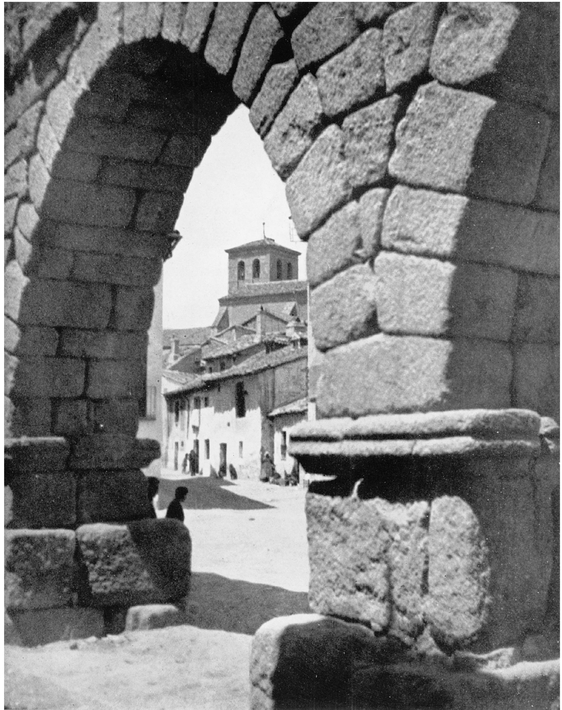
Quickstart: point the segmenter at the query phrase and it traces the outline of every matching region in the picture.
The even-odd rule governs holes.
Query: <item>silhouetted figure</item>
[[[182,503],[186,500],[188,493],[188,488],[184,486],[176,487],[175,493],[175,497],[169,505],[165,517],[180,520],[182,523],[184,520],[184,513]]]
[[[147,493],[151,511],[150,518],[156,518],[157,516],[156,510],[154,506],[154,497],[158,494],[159,486],[159,479],[155,477],[148,477],[147,482]]]

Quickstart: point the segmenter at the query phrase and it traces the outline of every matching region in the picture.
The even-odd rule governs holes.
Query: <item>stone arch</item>
[[[39,457],[14,454],[14,464],[65,503],[56,514],[48,504],[21,515],[22,526],[76,526],[76,487],[99,491],[110,484],[127,491],[139,468],[158,452],[134,438],[136,369],[150,320],[152,288],[191,173],[213,135],[239,100],[245,103],[274,168],[285,181],[293,222],[300,237],[307,240],[314,348],[310,358],[310,389],[320,418],[470,408],[529,407],[543,414],[555,414],[557,339],[558,112],[555,22],[550,4],[412,3],[99,3],[22,10],[35,21],[9,24],[9,77],[6,107],[6,271],[8,429],[22,452],[21,437],[49,437],[37,442]],[[92,519],[129,519],[145,515],[124,495],[120,508]]]

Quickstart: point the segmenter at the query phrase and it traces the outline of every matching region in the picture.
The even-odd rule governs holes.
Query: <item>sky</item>
[[[295,236],[290,237],[290,211],[286,202],[284,185],[271,166],[261,140],[250,124],[247,107],[240,106],[233,113],[213,140],[200,165],[195,170],[176,225],[182,237],[172,256],[164,265],[163,302],[163,327],[178,329],[211,325],[218,311],[218,298],[227,294],[228,286],[227,264],[228,258],[225,249],[262,238],[264,221],[266,236],[301,253],[299,260],[299,279],[306,279],[305,262],[306,245]]]

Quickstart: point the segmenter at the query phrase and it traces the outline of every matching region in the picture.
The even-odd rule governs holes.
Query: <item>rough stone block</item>
[[[348,112],[374,99],[384,95],[385,83],[382,47],[382,32],[377,29],[369,29],[362,34],[348,47],[320,67],[317,73],[318,87],[325,114],[331,117]]]
[[[319,417],[351,416],[356,417],[374,413],[418,411],[465,408],[503,408],[511,405],[510,392],[512,366],[510,350],[507,345],[484,340],[448,340],[408,336],[396,337],[379,334],[332,350],[325,355],[322,365],[322,373],[317,386],[317,409]]]
[[[82,282],[95,282],[130,286],[134,286],[140,283],[150,285],[156,285],[160,279],[162,268],[162,262],[158,259],[150,259],[110,255],[88,254],[75,254],[73,263],[72,278]]]
[[[117,187],[87,183],[82,183],[71,180],[52,179],[49,190],[41,204],[41,212],[43,216],[56,220],[76,222],[85,225],[125,227],[129,222],[133,212],[136,197],[133,191]]]
[[[126,631],[147,630],[167,627],[182,624],[184,621],[184,615],[180,609],[174,605],[156,604],[145,605],[130,607],[127,612],[126,623]]]
[[[264,147],[269,157],[273,167],[282,178],[286,178],[294,169],[309,148],[322,128],[322,107],[320,103],[316,81],[311,75],[306,75],[292,94],[284,108],[274,122],[272,127],[264,141]]]
[[[109,433],[122,433],[131,436],[135,436],[138,428],[139,410],[139,404],[137,399],[121,399],[119,400],[113,400],[97,401],[92,404],[92,422],[98,431],[105,431]]]
[[[98,284],[86,284],[53,280],[34,279],[27,288],[19,308],[19,312],[12,316],[22,325],[43,325],[57,327],[63,326],[81,328],[104,328],[108,325],[111,309],[111,291],[109,286]]]
[[[526,205],[533,201],[550,129],[550,121],[546,115],[530,108],[499,102],[477,94],[457,90],[431,83],[420,88],[399,125],[396,134],[396,147],[389,165],[391,175],[409,184],[468,194],[497,201]]]
[[[559,120],[553,120],[544,162],[541,168],[537,190],[534,201],[535,205],[540,208],[559,212],[560,208],[560,166],[559,162],[560,148],[560,138],[559,134],[560,130]]]
[[[96,471],[81,473],[77,478],[77,525],[110,521],[120,522],[151,517],[151,510],[147,494],[147,478],[140,470],[124,470],[120,471]],[[114,468],[113,461],[103,465]]]
[[[232,85],[234,92],[245,104],[249,105],[257,90],[258,86],[269,66],[273,52],[278,44],[284,37],[283,31],[275,15],[269,5],[260,6],[250,25],[238,62]]]
[[[135,222],[136,228],[140,230],[164,232],[170,231],[174,228],[183,200],[183,195],[172,194],[163,192],[147,192],[141,198],[138,207]]]
[[[343,139],[341,130],[335,126],[329,126],[315,142],[286,183],[286,194],[295,227],[300,237],[304,239],[332,212],[350,199],[352,190],[348,175],[348,167],[343,154]]]
[[[357,203],[350,203],[336,213],[320,228],[309,237],[307,252],[307,276],[310,286],[314,287],[346,268],[357,263],[360,259],[359,253],[362,246],[361,233],[359,226],[359,212]]]
[[[15,398],[51,397],[72,398],[80,396],[84,392],[85,372],[85,363],[75,359],[66,358],[34,357],[10,358],[6,365],[6,393]]]
[[[62,470],[65,469],[70,450],[69,444],[65,439],[58,437],[24,437],[5,440],[4,452],[10,455],[10,472],[24,473]]]
[[[40,398],[36,397],[28,398],[20,398],[12,400],[5,397],[4,402],[5,436],[9,437],[30,436],[49,436],[51,433],[51,400],[47,398]]]
[[[75,541],[75,532],[68,530],[6,530],[5,535],[5,606],[9,609],[35,609],[66,606],[71,602],[73,587]]]
[[[318,3],[298,26],[292,35],[291,39],[295,60],[301,72],[311,66],[317,66],[344,47],[348,46],[358,35],[360,31],[352,3]]]
[[[359,221],[360,227],[363,257],[374,257],[379,252],[383,222],[383,216],[390,190],[382,188],[375,188],[363,194],[359,201]]]
[[[146,357],[147,337],[144,333],[120,333],[112,331],[104,331],[68,329],[63,329],[60,335],[60,354],[67,357],[84,358],[92,358],[97,360],[112,359],[133,359],[142,360]]]
[[[298,82],[298,71],[294,59],[284,63],[273,65],[268,72],[261,88],[251,106],[249,117],[254,128],[262,138],[267,134],[285,101]]]
[[[80,152],[115,158],[119,158],[149,162],[155,161],[159,156],[166,139],[165,135],[152,130],[100,121],[96,119],[90,119],[79,122],[72,130],[65,141],[65,147]]]
[[[53,405],[53,432],[58,435],[63,436],[76,436],[89,432],[91,426],[88,420],[88,402],[84,399],[77,399],[75,400],[64,400],[57,402]]]
[[[99,156],[71,151],[65,151],[58,154],[53,166],[53,177],[68,180],[76,180],[84,182],[91,182],[95,180],[100,169],[101,164],[101,160]]]
[[[164,39],[174,43],[179,41],[186,11],[185,3],[165,2],[162,23],[161,34]]]
[[[210,143],[210,137],[195,135],[176,135],[171,137],[164,150],[160,159],[161,163],[193,168],[197,166],[201,161]]]
[[[352,624],[314,614],[299,614],[291,616],[275,618],[262,625],[255,634],[252,644],[250,664],[250,680],[252,685],[250,703],[252,710],[280,707],[313,707],[324,708],[337,703],[345,707],[347,685],[351,678],[354,665],[372,644],[373,634],[359,624]]]
[[[79,527],[76,532],[77,541],[87,570],[88,588],[81,593],[86,597],[91,597],[94,606],[127,606],[178,601],[187,595],[189,588],[191,565],[191,540],[188,530],[178,521],[169,519],[133,521],[127,525],[92,524]]]
[[[341,273],[337,274],[329,281],[312,290],[310,304],[312,328],[316,346],[321,352],[347,342],[371,335],[379,331],[376,314],[376,282],[371,267],[365,264],[353,266]]]
[[[57,472],[23,473],[13,476],[9,483],[13,495],[10,528],[55,528],[72,527],[76,521],[76,486],[74,478],[69,471],[58,471]]]
[[[401,103],[400,97],[396,95],[379,101],[348,116],[343,122],[344,150],[350,181],[354,187],[360,187],[372,185],[383,180],[387,172],[387,168],[393,144],[394,129]]]
[[[517,6],[503,3],[483,4],[461,2],[449,5],[440,22],[431,57],[430,72],[443,84],[466,86],[482,80],[493,95],[518,102],[534,104],[549,111],[556,111],[559,99],[558,87],[559,65],[559,32],[552,19],[544,15],[534,6],[525,4]]]
[[[439,3],[426,2],[428,3],[414,3],[392,15],[385,24],[383,41],[384,53],[384,67],[387,92],[389,93],[408,84],[414,80],[421,78],[427,73],[432,46],[437,29],[439,16],[441,9]]]
[[[451,335],[485,338],[506,341],[510,339],[514,314],[517,289],[517,275],[509,270],[470,264],[452,264],[436,260],[383,252],[377,256],[374,266],[376,281],[376,301],[379,327],[385,332],[427,335]]]
[[[88,380],[86,392],[87,396],[94,399],[101,399],[125,397],[141,397],[144,386],[144,380],[146,376],[145,369],[139,360],[115,360],[91,361],[88,372]]]
[[[136,288],[118,287],[117,292],[115,311],[115,330],[147,331],[150,326],[154,304],[154,293],[152,288]]]
[[[244,33],[249,23],[252,10],[252,3],[246,2],[238,3],[223,3],[217,5],[207,40],[204,55],[206,61],[222,75],[227,75],[232,68]]]
[[[519,345],[514,351],[513,402],[514,406],[539,412],[543,416],[548,416],[558,419],[560,408],[559,394],[560,380],[560,368],[558,347],[545,344],[532,344]]]
[[[540,277],[528,274],[520,274],[519,281],[514,324],[513,325],[512,340],[520,341],[558,343],[560,339],[560,279]]]
[[[212,19],[215,7],[215,2],[190,2],[187,7],[180,41],[186,45],[191,52],[199,52],[201,48],[209,26]]]
[[[445,194],[398,185],[392,191],[384,215],[382,246],[396,251],[448,259],[473,261],[504,266],[519,270],[552,274],[558,272],[558,221],[555,215],[543,214],[517,207],[479,200],[473,200],[457,195]]]
[[[13,645],[34,646],[47,644],[59,641],[87,638],[94,636],[101,637],[104,633],[104,616],[102,610],[84,607],[64,608],[58,608],[24,611],[9,611],[9,617],[19,638],[18,642]]]

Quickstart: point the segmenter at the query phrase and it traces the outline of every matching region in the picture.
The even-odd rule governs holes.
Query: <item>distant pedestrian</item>
[[[159,486],[159,479],[151,476],[147,478],[147,493],[151,511],[150,517],[155,519],[157,515],[154,503],[154,497],[158,494]]]
[[[183,522],[185,518],[182,503],[186,500],[188,493],[188,488],[184,486],[176,487],[175,493],[175,497],[169,505],[165,517],[179,520]]]

